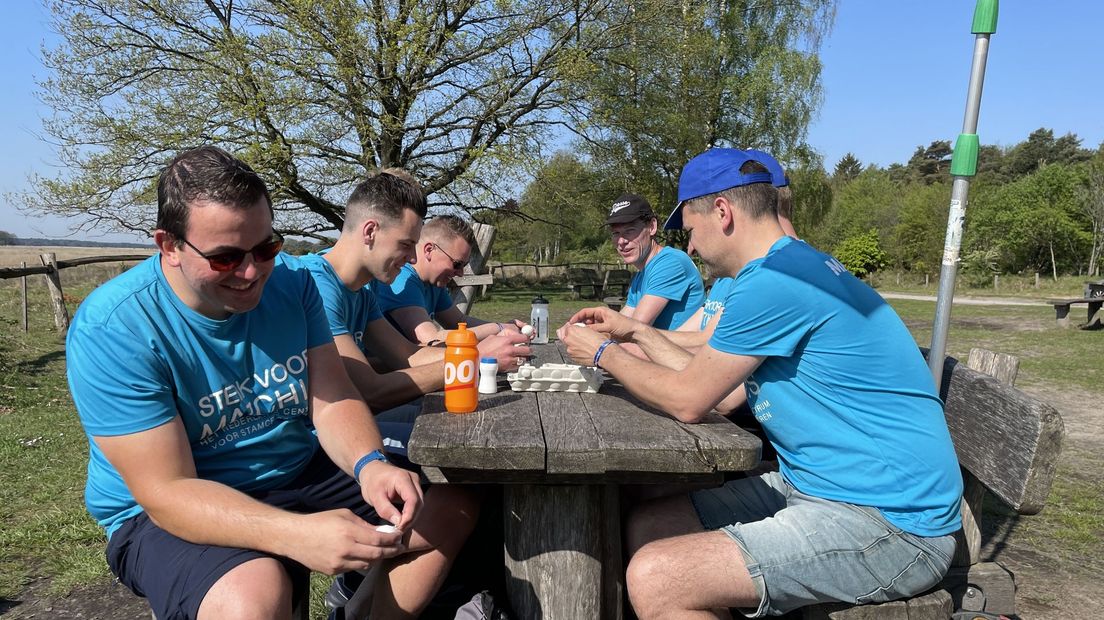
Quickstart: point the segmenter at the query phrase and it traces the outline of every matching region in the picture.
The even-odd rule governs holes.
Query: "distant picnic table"
[[[722,483],[724,473],[750,470],[760,462],[761,440],[716,413],[700,424],[685,424],[640,403],[616,382],[608,378],[598,394],[555,392],[512,392],[500,376],[500,393],[480,396],[480,407],[475,413],[459,415],[444,413],[442,394],[427,395],[409,443],[409,458],[420,465],[431,481],[441,483],[490,483],[503,485],[504,548],[510,604],[521,618],[620,618],[624,576],[621,554],[619,485],[685,482]],[[535,358],[541,362],[563,363],[565,357],[561,343],[534,346]]]

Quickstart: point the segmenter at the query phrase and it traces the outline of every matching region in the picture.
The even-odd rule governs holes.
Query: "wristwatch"
[[[388,463],[389,461],[387,457],[381,450],[377,449],[361,457],[356,463],[354,467],[353,478],[359,482],[360,473],[365,466],[374,461],[381,461]]]

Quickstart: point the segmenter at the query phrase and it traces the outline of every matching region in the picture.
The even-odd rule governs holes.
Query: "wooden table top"
[[[617,382],[608,375],[598,394],[555,392],[512,392],[501,375],[497,395],[481,395],[478,411],[460,415],[445,413],[443,393],[427,395],[408,445],[409,456],[434,482],[665,482],[720,477],[723,472],[747,471],[759,463],[761,448],[760,440],[722,416],[712,414],[700,424],[685,424],[636,400]],[[534,357],[541,362],[565,362],[561,344],[534,345]]]

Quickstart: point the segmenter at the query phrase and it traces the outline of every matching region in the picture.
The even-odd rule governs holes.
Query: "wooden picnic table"
[[[701,482],[721,483],[724,473],[750,470],[759,463],[761,448],[759,439],[717,414],[698,424],[685,424],[640,403],[608,376],[599,393],[513,392],[499,376],[500,393],[480,396],[480,407],[474,414],[445,414],[442,394],[427,395],[408,445],[409,458],[422,467],[429,480],[439,483],[490,483],[503,485],[504,550],[510,603],[519,617],[549,620],[588,618],[620,619],[624,583],[621,543],[620,485]],[[565,362],[562,344],[534,345],[534,357],[538,362]]]

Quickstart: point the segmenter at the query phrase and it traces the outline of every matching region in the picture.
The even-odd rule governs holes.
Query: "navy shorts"
[[[304,566],[290,559],[257,551],[190,543],[161,529],[144,512],[123,523],[111,536],[106,553],[109,566],[118,579],[136,594],[147,598],[157,620],[194,619],[206,593],[221,577],[237,566],[253,559],[272,557],[283,564],[297,587],[293,600],[298,601],[307,593],[297,591],[310,573]],[[283,488],[252,493],[253,497],[269,505],[294,512],[311,513],[346,507],[373,524],[382,523],[373,508],[362,499],[360,485],[332,463],[323,450],[319,449],[304,471],[292,482]]]

